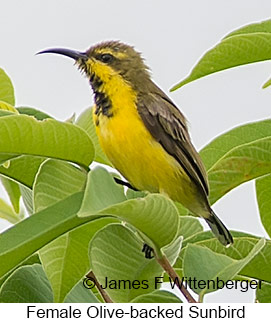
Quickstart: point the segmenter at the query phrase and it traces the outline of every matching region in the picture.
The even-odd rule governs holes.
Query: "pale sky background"
[[[152,71],[153,79],[166,93],[175,84],[186,76],[204,52],[216,44],[223,36],[243,25],[268,19],[271,11],[271,0],[254,1],[250,0],[199,0],[182,1],[140,0],[134,1],[116,0],[112,1],[74,0],[30,0],[20,1],[2,1],[0,25],[1,36],[0,67],[4,69],[11,78],[15,88],[16,106],[31,106],[42,110],[60,120],[67,120],[75,111],[77,115],[92,104],[92,95],[88,83],[77,70],[70,59],[54,55],[34,56],[37,51],[53,47],[63,47],[84,50],[98,42],[106,40],[120,40],[134,46],[142,53]],[[185,114],[190,124],[190,132],[195,146],[199,150],[212,140],[216,136],[241,124],[269,118],[271,113],[271,88],[262,91],[261,86],[271,76],[271,62],[263,62],[218,73],[192,83],[169,95]],[[260,223],[256,200],[254,181],[236,188],[215,204],[214,209],[229,229],[244,231],[257,235],[268,237]],[[212,302],[217,301],[252,301],[252,293],[225,291],[206,296],[206,301]],[[0,219],[0,229],[7,227],[8,223]],[[0,197],[6,196],[0,188]]]

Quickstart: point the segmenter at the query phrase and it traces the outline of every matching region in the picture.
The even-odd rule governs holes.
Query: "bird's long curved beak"
[[[63,55],[71,58],[77,61],[79,59],[87,60],[88,58],[87,54],[86,53],[73,50],[69,49],[61,48],[51,48],[53,49],[49,49],[38,52],[37,55],[47,53],[51,53]]]

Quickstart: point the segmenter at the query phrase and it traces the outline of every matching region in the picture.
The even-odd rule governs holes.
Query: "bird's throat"
[[[96,105],[95,109],[95,113],[98,117],[101,114],[109,118],[113,116],[112,107],[112,103],[108,95],[105,90],[105,88],[103,82],[98,76],[93,73],[90,78],[90,84],[91,84],[94,95],[94,100]]]

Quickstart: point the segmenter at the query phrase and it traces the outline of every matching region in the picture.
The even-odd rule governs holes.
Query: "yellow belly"
[[[179,202],[196,214],[200,213],[199,211],[202,207],[200,202],[197,197],[198,193],[196,186],[190,179],[176,160],[166,152],[162,146],[154,139],[145,127],[138,113],[135,104],[129,107],[118,109],[111,118],[101,115],[98,117],[94,114],[94,119],[99,117],[99,124],[96,128],[100,143],[105,153],[116,169],[136,188],[140,190],[146,190],[153,193],[158,192],[168,195],[171,199]]]

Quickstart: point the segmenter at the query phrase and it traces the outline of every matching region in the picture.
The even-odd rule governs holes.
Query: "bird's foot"
[[[146,253],[145,254],[145,258],[148,259],[152,259],[154,256],[154,252],[153,248],[148,245],[145,242],[143,245],[142,252]]]

